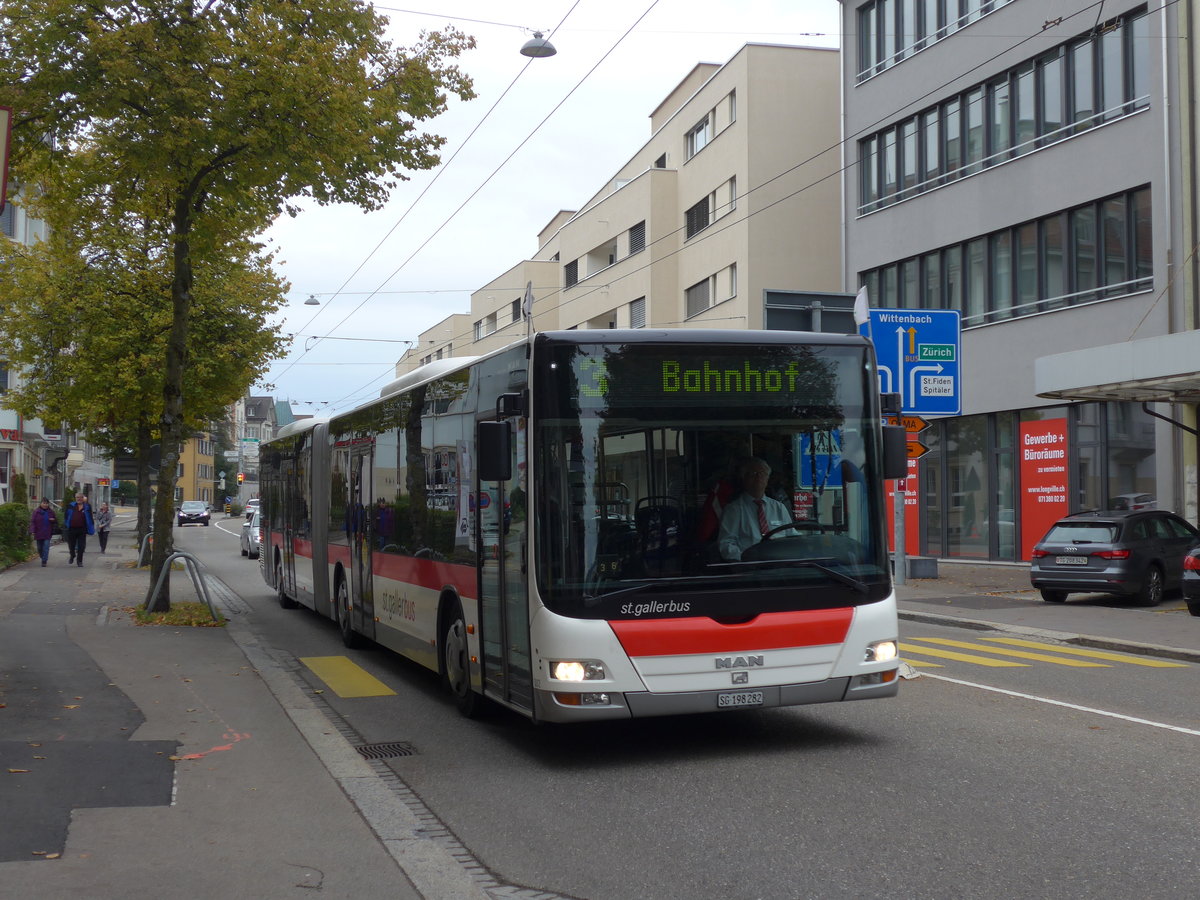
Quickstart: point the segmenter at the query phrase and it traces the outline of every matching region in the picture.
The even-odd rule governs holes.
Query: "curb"
[[[1200,651],[1196,650],[1144,643],[1123,639],[1118,639],[1003,624],[931,613],[901,611],[898,615],[900,619],[928,624],[951,626],[983,631],[1001,631],[1081,646],[1147,656],[1156,656],[1200,664]]]

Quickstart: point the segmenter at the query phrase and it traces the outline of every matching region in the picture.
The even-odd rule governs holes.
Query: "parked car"
[[[210,520],[210,507],[202,501],[183,501],[180,508],[177,512],[177,525],[182,526],[186,524],[202,524],[208,527]]]
[[[1146,493],[1128,493],[1114,496],[1110,502],[1110,508],[1114,510],[1130,510],[1153,509],[1157,508],[1157,501],[1153,495]]]
[[[243,522],[240,541],[241,545],[241,555],[254,559],[259,558],[260,548],[260,514],[256,511],[251,518]]]
[[[244,510],[246,519],[249,520],[259,509],[261,500],[258,498],[254,498],[247,501]]]
[[[1191,615],[1200,617],[1200,545],[1196,545],[1188,552],[1183,561],[1182,584],[1182,593],[1188,609]]]
[[[1165,592],[1179,587],[1182,581],[1184,558],[1190,548],[1200,541],[1200,533],[1185,520],[1168,511],[1151,509],[1096,511],[1071,515],[1056,522],[1032,551],[1030,579],[1046,602],[1063,602],[1069,593],[1108,593],[1134,598],[1143,605],[1152,606],[1160,603]]]

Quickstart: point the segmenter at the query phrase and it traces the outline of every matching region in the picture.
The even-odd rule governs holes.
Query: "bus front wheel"
[[[461,607],[456,603],[445,618],[441,644],[443,677],[446,684],[453,696],[460,712],[469,718],[478,714],[480,702],[471,685],[467,631]]]

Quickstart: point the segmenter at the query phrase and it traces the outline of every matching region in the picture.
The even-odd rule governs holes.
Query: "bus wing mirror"
[[[883,437],[883,478],[888,479],[899,479],[906,478],[908,474],[907,433],[903,426],[884,425],[882,429]]]
[[[507,481],[511,479],[511,427],[509,421],[485,421],[478,424],[478,470],[480,481]]]

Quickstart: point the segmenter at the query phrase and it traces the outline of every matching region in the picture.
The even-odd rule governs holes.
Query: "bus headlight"
[[[868,645],[865,652],[864,662],[886,662],[894,660],[898,657],[898,643],[894,640],[886,640],[884,641],[878,641]]]
[[[596,680],[602,680],[607,677],[605,668],[602,662],[594,660],[566,660],[562,661],[551,661],[549,665],[551,678],[559,681],[578,682]]]

